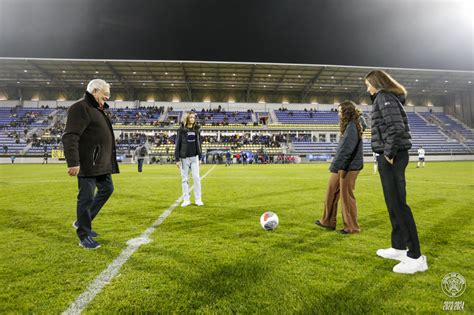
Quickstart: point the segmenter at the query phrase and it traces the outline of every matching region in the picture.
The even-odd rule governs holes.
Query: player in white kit
[[[417,168],[421,167],[420,166],[421,163],[423,168],[425,167],[425,149],[424,151],[423,146],[420,146],[417,152],[418,152],[418,159]]]

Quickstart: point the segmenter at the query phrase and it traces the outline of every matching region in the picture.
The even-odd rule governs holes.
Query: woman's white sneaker
[[[393,267],[393,272],[397,273],[408,274],[413,274],[417,272],[423,272],[427,270],[428,270],[428,268],[426,256],[422,255],[418,259],[414,259],[409,257],[407,257],[398,264],[397,265]]]
[[[191,205],[190,200],[184,200],[182,204],[181,203],[181,207],[185,207],[190,205],[190,203]]]
[[[407,258],[407,250],[400,250],[392,248],[387,248],[389,249],[381,249],[377,250],[376,254],[381,257],[383,258],[397,260],[401,261]]]
[[[196,200],[195,203],[197,206],[204,206],[204,202],[203,204],[202,200]]]

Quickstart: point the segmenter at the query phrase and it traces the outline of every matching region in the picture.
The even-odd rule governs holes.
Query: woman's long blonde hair
[[[193,123],[192,127],[193,129],[196,125],[197,121],[197,116],[195,112],[186,112],[183,117],[183,119],[182,121],[184,125],[184,127],[188,128],[189,120],[191,115],[194,115],[195,119],[194,123]]]
[[[365,78],[372,86],[378,90],[384,90],[393,93],[397,95],[402,95],[406,96],[407,92],[403,85],[402,85],[394,79],[387,73],[381,70],[373,70],[366,75]]]

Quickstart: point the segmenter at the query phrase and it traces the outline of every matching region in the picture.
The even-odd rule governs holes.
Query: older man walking
[[[87,249],[95,249],[101,246],[94,238],[98,236],[96,232],[92,230],[92,222],[111,195],[114,189],[111,174],[119,172],[116,156],[115,140],[111,122],[104,112],[108,106],[105,102],[110,98],[110,85],[103,80],[95,79],[89,82],[84,97],[69,108],[66,126],[62,139],[69,176],[77,176],[78,180],[77,213],[77,221],[73,222],[73,226],[77,229],[77,234],[80,240],[79,245]]]

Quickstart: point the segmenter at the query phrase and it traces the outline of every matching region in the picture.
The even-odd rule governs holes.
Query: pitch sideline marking
[[[75,301],[70,304],[67,310],[62,313],[63,315],[70,314],[80,314],[88,305],[117,274],[121,268],[141,245],[148,244],[151,240],[149,236],[171,213],[179,204],[182,200],[182,195],[167,209],[161,214],[159,218],[138,237],[127,241],[127,246],[112,263],[109,264],[94,280],[83,293],[78,296]],[[215,164],[211,169],[206,172],[200,179],[204,179],[216,166]],[[194,185],[190,188],[190,192],[194,189]]]

